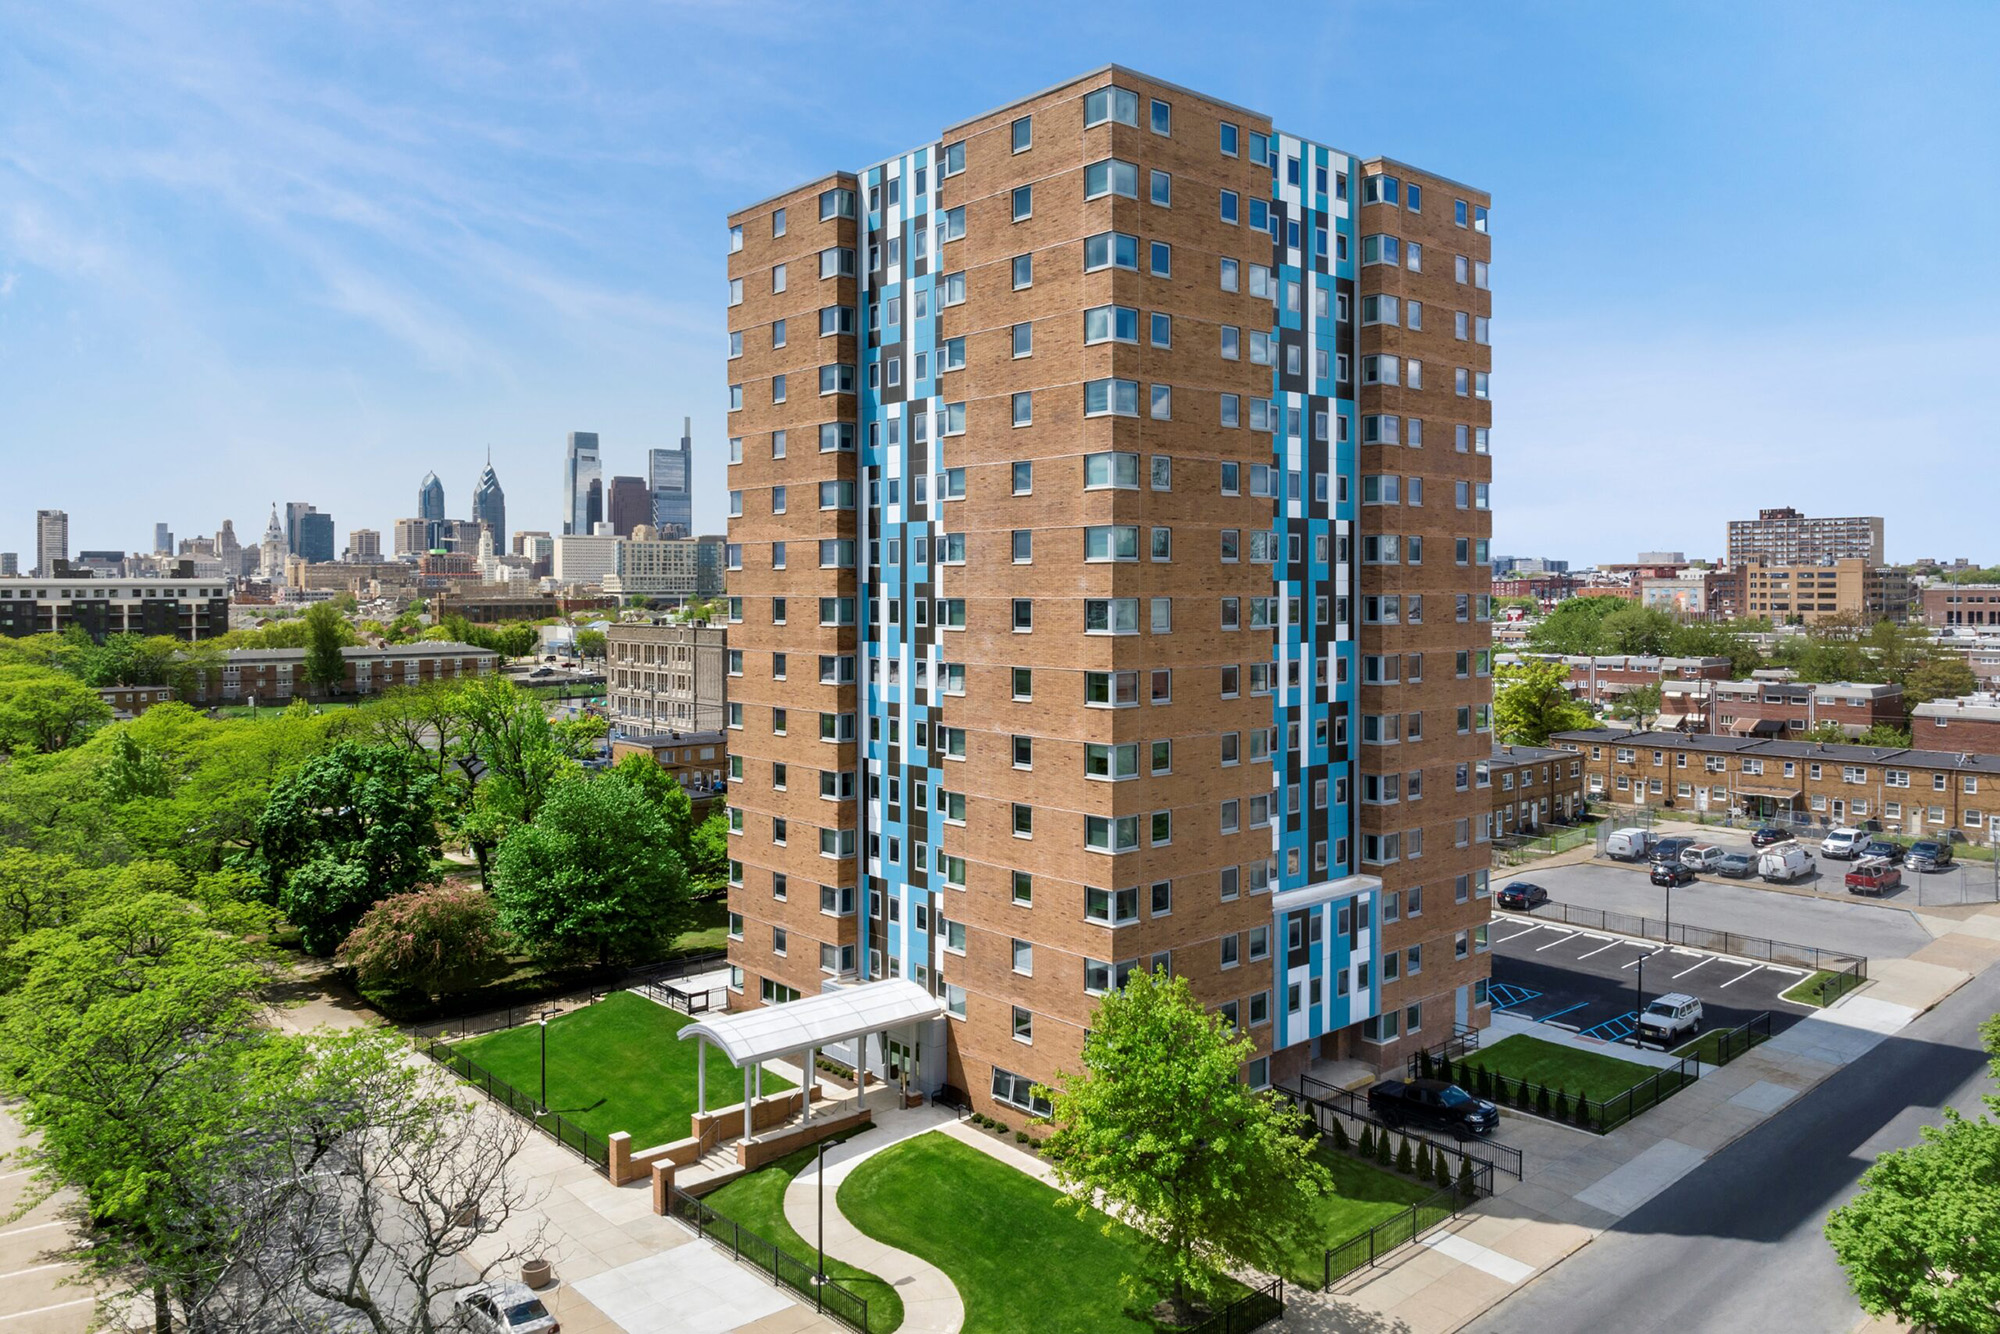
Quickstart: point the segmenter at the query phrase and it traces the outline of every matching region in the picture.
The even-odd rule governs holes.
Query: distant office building
[[[34,573],[44,576],[53,576],[56,561],[66,561],[68,556],[68,516],[64,510],[38,510],[36,524],[36,561]]]
[[[618,623],[607,629],[607,701],[612,722],[623,730],[636,732],[718,730],[726,727],[726,635],[722,625]]]
[[[513,534],[513,554],[530,560],[530,577],[536,579],[547,577],[551,574],[554,548],[554,539],[549,533],[540,531],[526,531]]]
[[[334,520],[332,516],[313,509],[299,516],[293,553],[309,563],[331,563],[336,557]]]
[[[307,502],[286,502],[284,509],[283,522],[288,552],[295,553],[300,550],[299,520],[306,514],[314,512],[314,506]]]
[[[602,516],[601,465],[598,436],[595,432],[571,432],[568,437],[563,483],[562,534],[589,535]],[[597,513],[591,513],[591,496],[594,490],[597,495]]]
[[[330,692],[307,682],[304,669],[305,649],[229,649],[218,668],[201,675],[187,697],[192,704],[231,703],[252,698],[281,705],[296,697],[321,698],[330,695],[367,695],[395,687],[411,687],[493,673],[499,665],[498,653],[452,641],[424,641],[378,647],[356,646],[341,649],[346,671],[342,684]]]
[[[437,545],[435,525],[444,521],[446,514],[445,488],[434,472],[427,472],[420,483],[417,510],[418,517],[430,526],[421,542],[413,550],[428,551]]]
[[[584,511],[585,522],[584,531],[593,535],[603,529],[608,530],[608,523],[605,518],[605,498],[602,478],[590,480],[587,490]]]
[[[421,517],[397,519],[393,526],[393,551],[396,556],[418,556],[430,550],[430,520]]]
[[[445,519],[429,525],[432,531],[432,551],[441,550],[449,553],[476,556],[481,535],[485,530],[484,525],[477,521],[468,519]]]
[[[1854,559],[1872,568],[1884,565],[1884,519],[1878,516],[1810,518],[1789,507],[1760,510],[1758,519],[1729,522],[1727,562],[1733,566],[1762,562],[1773,566],[1818,564]]]
[[[222,564],[225,574],[232,577],[237,577],[246,573],[245,567],[246,553],[234,531],[233,520],[226,519],[215,537],[215,554]]]
[[[1749,562],[1742,568],[1741,614],[1756,618],[1769,618],[1776,624],[1797,623],[1810,624],[1835,616],[1859,616],[1869,620],[1904,620],[1910,612],[1912,587],[1907,571],[1874,565],[1857,557],[1812,564]]]
[[[654,449],[649,452],[649,482],[652,499],[652,523],[660,537],[686,537],[692,535],[691,484],[691,418],[684,418],[683,433],[676,449]]]
[[[202,582],[184,571],[171,578],[73,578],[37,577],[32,585],[0,583],[0,636],[19,637],[41,633],[62,633],[75,625],[101,644],[108,635],[128,633],[149,636],[171,636],[190,641],[218,636],[228,631],[230,601],[226,584],[219,579]]]
[[[615,534],[622,537],[631,536],[635,528],[651,525],[652,499],[646,479],[633,476],[618,476],[611,479],[607,517]]]
[[[567,586],[598,584],[617,571],[619,538],[611,535],[578,534],[566,533],[554,539],[552,575],[561,584]]]
[[[169,555],[175,553],[175,545],[174,536],[168,523],[161,522],[155,524],[155,532],[153,549],[156,554]]]
[[[724,539],[718,534],[695,539],[653,538],[651,527],[642,525],[632,538],[619,543],[616,569],[600,580],[606,593],[673,599],[718,596],[724,591]]]
[[[478,480],[473,496],[471,513],[474,521],[483,524],[491,535],[495,551],[505,550],[506,541],[505,496],[492,465],[489,453],[486,465]]]
[[[87,549],[78,552],[76,558],[68,563],[68,570],[85,572],[92,576],[105,577],[117,576],[126,572],[127,553],[119,550],[101,549],[95,550]]]
[[[12,552],[0,552],[0,577],[12,578],[18,575],[18,553]]]
[[[350,531],[345,558],[351,562],[378,562],[381,558],[381,533],[377,530],[363,528]]]
[[[1669,565],[1678,566],[1686,564],[1685,552],[1675,551],[1642,551],[1637,554],[1635,563],[1644,566],[1649,565],[1660,566]]]

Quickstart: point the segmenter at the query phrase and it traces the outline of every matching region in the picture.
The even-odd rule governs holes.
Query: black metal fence
[[[1867,979],[1867,960],[1865,956],[1690,924],[1578,906],[1550,900],[1526,914],[1540,920],[1552,920],[1571,925],[1764,962],[1832,970],[1854,966],[1859,980]]]
[[[1480,1039],[1480,1029],[1454,1023],[1452,1036],[1440,1042],[1411,1055],[1408,1066],[1414,1074],[1421,1057],[1427,1057],[1431,1063],[1447,1059],[1455,1060],[1478,1048]]]
[[[726,966],[727,954],[723,951],[711,951],[677,960],[643,966],[618,977],[595,981],[567,991],[479,1014],[412,1026],[409,1031],[418,1041],[444,1037],[467,1038],[517,1027],[541,1017],[580,1008],[619,990],[638,990],[665,1004],[674,1004],[668,997],[655,991],[687,977]],[[716,993],[709,993],[709,997],[692,1002],[705,1009],[719,1007],[723,1002],[711,1000]],[[686,1013],[699,1012],[680,1005],[674,1005]]]
[[[1433,1154],[1447,1154],[1458,1160],[1470,1160],[1481,1193],[1491,1194],[1493,1172],[1502,1171],[1518,1180],[1523,1178],[1524,1161],[1520,1149],[1482,1139],[1468,1143],[1442,1141],[1390,1126],[1372,1112],[1363,1096],[1302,1074],[1297,1091],[1280,1086],[1275,1090],[1306,1111],[1323,1137],[1333,1138],[1329,1117],[1336,1115],[1383,1129],[1395,1129],[1415,1144],[1428,1144]]]
[[[1688,1056],[1609,1098],[1600,1100],[1549,1085],[1511,1077],[1477,1064],[1471,1057],[1447,1070],[1441,1068],[1439,1076],[1494,1102],[1599,1133],[1608,1132],[1699,1079],[1700,1057]]]
[[[1455,1217],[1472,1203],[1474,1198],[1455,1188],[1439,1190],[1388,1219],[1338,1243],[1325,1251],[1322,1290],[1330,1288],[1335,1282],[1358,1269],[1375,1265],[1380,1258],[1402,1246],[1414,1242],[1426,1233]]]
[[[643,982],[634,985],[633,989],[662,1004],[686,1014],[695,1015],[726,1007],[727,988],[714,988],[699,990],[687,990],[666,982]]]
[[[419,1040],[418,1045],[423,1054],[482,1091],[509,1110],[527,1119],[536,1127],[595,1166],[599,1171],[608,1172],[608,1144],[604,1138],[591,1133],[559,1113],[542,1109],[538,1101],[452,1048],[448,1043],[434,1038]]]
[[[1248,1334],[1282,1315],[1285,1309],[1282,1280],[1272,1279],[1216,1312],[1198,1324],[1189,1327],[1188,1334]]]
[[[868,1301],[829,1277],[821,1280],[816,1264],[798,1257],[669,1183],[669,1214],[731,1253],[731,1258],[748,1263],[813,1306],[816,1311],[829,1315],[862,1334],[875,1334],[870,1325]],[[1251,1330],[1254,1325],[1240,1325],[1236,1329]]]
[[[1813,1003],[1823,1006],[1831,1004],[1866,980],[1865,960],[1840,968],[1825,968],[1801,985]]]

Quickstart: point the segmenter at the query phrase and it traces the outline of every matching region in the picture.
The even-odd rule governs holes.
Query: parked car
[[[1903,846],[1889,839],[1877,838],[1868,841],[1862,849],[1861,856],[1865,858],[1881,858],[1893,865],[1901,865],[1907,853]]]
[[[1641,1043],[1654,1042],[1669,1048],[1677,1046],[1698,1034],[1703,1020],[1703,1003],[1697,998],[1684,993],[1666,993],[1653,1000],[1641,1014],[1638,1021],[1638,1038]]]
[[[531,1289],[520,1283],[503,1282],[477,1285],[462,1292],[456,1297],[456,1305],[467,1326],[479,1334],[556,1334],[560,1325]]]
[[[1718,868],[1725,854],[1724,850],[1712,844],[1697,844],[1683,850],[1679,860],[1684,867],[1696,873],[1713,872]]]
[[[1498,893],[1498,903],[1501,908],[1529,910],[1549,901],[1549,895],[1545,888],[1530,882],[1509,882]]]
[[[1872,858],[1860,861],[1845,877],[1845,885],[1848,893],[1878,896],[1900,887],[1901,882],[1899,869],[1884,859]]]
[[[1751,843],[1754,848],[1760,849],[1792,840],[1794,836],[1790,830],[1779,826],[1765,825],[1754,830],[1751,836]]]
[[[1655,861],[1652,866],[1650,876],[1651,883],[1670,887],[1691,883],[1695,878],[1694,872],[1678,861]]]
[[[1861,855],[1861,850],[1868,840],[1865,831],[1848,825],[1832,829],[1822,841],[1821,850],[1822,855],[1839,860],[1853,860]]]
[[[1751,854],[1731,852],[1725,853],[1715,869],[1716,873],[1728,878],[1747,879],[1755,873],[1757,866],[1757,861]]]
[[[1794,842],[1769,848],[1758,854],[1757,874],[1768,883],[1789,883],[1813,874],[1817,868],[1812,855],[1803,845]]]
[[[1474,1097],[1459,1086],[1435,1078],[1410,1081],[1386,1080],[1369,1088],[1367,1098],[1370,1111],[1386,1125],[1397,1128],[1405,1124],[1430,1125],[1451,1132],[1458,1140],[1490,1134],[1498,1125],[1498,1110],[1494,1103]]]
[[[1605,848],[1606,855],[1615,860],[1634,862],[1646,860],[1653,850],[1655,839],[1648,829],[1633,827],[1616,830],[1607,836]]]
[[[1652,856],[1655,861],[1669,860],[1678,861],[1684,852],[1697,844],[1693,837],[1676,836],[1659,839],[1654,846]]]
[[[1954,855],[1949,843],[1936,840],[1918,840],[1909,848],[1904,864],[1909,869],[1920,872],[1927,872],[1945,869],[1954,864]]]

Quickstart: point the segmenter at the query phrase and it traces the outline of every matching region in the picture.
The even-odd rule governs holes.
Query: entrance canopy
[[[1795,786],[1743,783],[1739,783],[1738,790],[1740,795],[1771,798],[1779,801],[1790,802],[1796,801],[1801,795],[1801,788]]]
[[[887,979],[812,995],[793,1002],[705,1018],[680,1029],[680,1040],[703,1039],[719,1047],[737,1068],[792,1055],[939,1016],[944,1012],[940,1000],[909,979]]]

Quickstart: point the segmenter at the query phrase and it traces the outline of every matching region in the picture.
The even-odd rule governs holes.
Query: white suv
[[[1641,1042],[1651,1042],[1670,1049],[1698,1034],[1703,1020],[1703,1004],[1699,999],[1685,993],[1665,993],[1649,1004],[1638,1020],[1638,1036]]]
[[[1853,827],[1843,826],[1830,831],[1822,842],[1821,853],[1826,857],[1841,860],[1850,860],[1860,855],[1862,847],[1867,843],[1869,836],[1865,831]]]

